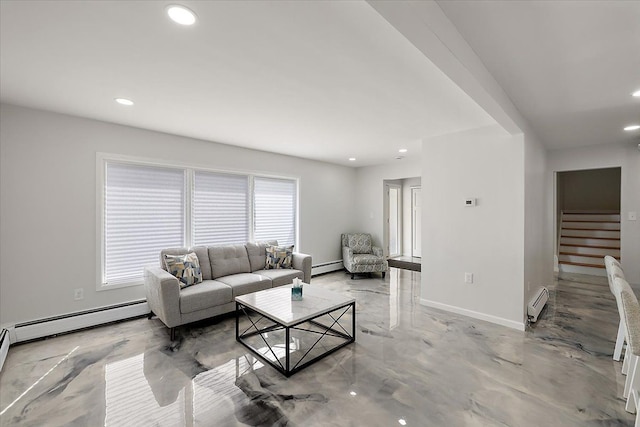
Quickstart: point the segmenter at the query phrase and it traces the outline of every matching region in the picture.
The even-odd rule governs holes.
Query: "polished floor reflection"
[[[615,302],[601,278],[570,277],[551,286],[551,298],[538,323],[525,333],[418,305],[420,273],[392,268],[386,278],[352,279],[341,271],[314,278],[313,283],[357,298],[357,341],[287,379],[253,357],[235,339],[234,318],[229,317],[179,330],[179,340],[171,342],[166,330],[158,320],[139,319],[12,347],[0,377],[0,425],[5,426],[483,426],[631,426],[634,416],[625,412],[622,397],[624,378],[620,373],[621,364],[611,359],[618,320]]]

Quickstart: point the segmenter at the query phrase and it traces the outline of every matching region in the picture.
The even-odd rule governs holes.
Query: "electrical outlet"
[[[83,293],[83,288],[78,288],[74,290],[74,300],[81,300],[84,298]]]
[[[468,284],[472,284],[473,282],[473,273],[465,273],[464,278],[464,282]]]

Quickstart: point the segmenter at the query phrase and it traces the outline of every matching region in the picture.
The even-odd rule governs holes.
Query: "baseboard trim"
[[[1,372],[8,353],[9,348],[11,344],[9,331],[6,329],[2,329],[0,332],[0,372]]]
[[[420,304],[425,306],[439,309],[477,319],[482,320],[521,331],[525,331],[525,326],[524,322],[518,322],[492,315],[462,308],[434,301],[424,299],[420,299]]]
[[[69,332],[131,318],[138,317],[148,314],[150,310],[146,300],[141,300],[122,304],[67,314],[59,316],[21,323],[15,325],[15,342],[23,342],[63,333]]]
[[[343,260],[336,260],[334,261],[326,262],[312,266],[312,276],[323,274],[344,269]]]

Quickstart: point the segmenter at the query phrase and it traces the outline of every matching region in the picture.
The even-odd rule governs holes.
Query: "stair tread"
[[[595,254],[578,253],[572,252],[559,252],[559,255],[568,255],[586,257],[600,258],[603,259],[604,257],[603,255]],[[619,261],[620,261],[620,257],[613,257]]]
[[[561,243],[560,246],[581,247],[589,248],[606,249],[611,249],[618,250],[621,248],[619,247],[606,246],[594,245],[579,244],[567,243]]]
[[[564,213],[562,214],[569,214],[567,215],[576,214],[582,214],[603,215],[616,215],[620,214],[620,211],[609,211],[605,210],[601,211],[585,210],[566,210],[562,212]]]
[[[582,263],[567,261],[559,261],[559,264],[561,264],[579,266],[604,269],[606,267],[603,265],[585,263]]]
[[[570,238],[582,238],[589,239],[608,240],[620,240],[620,238],[618,237],[603,237],[583,236],[570,236],[562,235],[561,238],[563,237]]]
[[[618,220],[583,220],[577,219],[573,220],[569,219],[564,219],[563,217],[563,222],[571,222],[590,223],[615,223],[617,224],[621,222]]]
[[[614,232],[618,232],[621,230],[613,229],[593,228],[587,228],[567,227],[562,227],[562,230],[574,230],[593,231],[603,231]]]

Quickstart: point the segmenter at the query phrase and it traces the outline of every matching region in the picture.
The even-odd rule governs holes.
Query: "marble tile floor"
[[[7,426],[477,426],[631,426],[635,417],[625,412],[622,394],[625,377],[620,374],[621,363],[611,360],[618,320],[615,302],[604,281],[572,277],[560,279],[550,287],[551,297],[537,324],[522,332],[419,305],[420,273],[392,268],[387,277],[352,280],[343,271],[315,277],[312,284],[354,296],[357,301],[357,341],[288,379],[254,359],[235,339],[234,318],[227,316],[179,330],[179,339],[172,343],[160,320],[138,319],[12,347],[0,376],[0,425]]]

